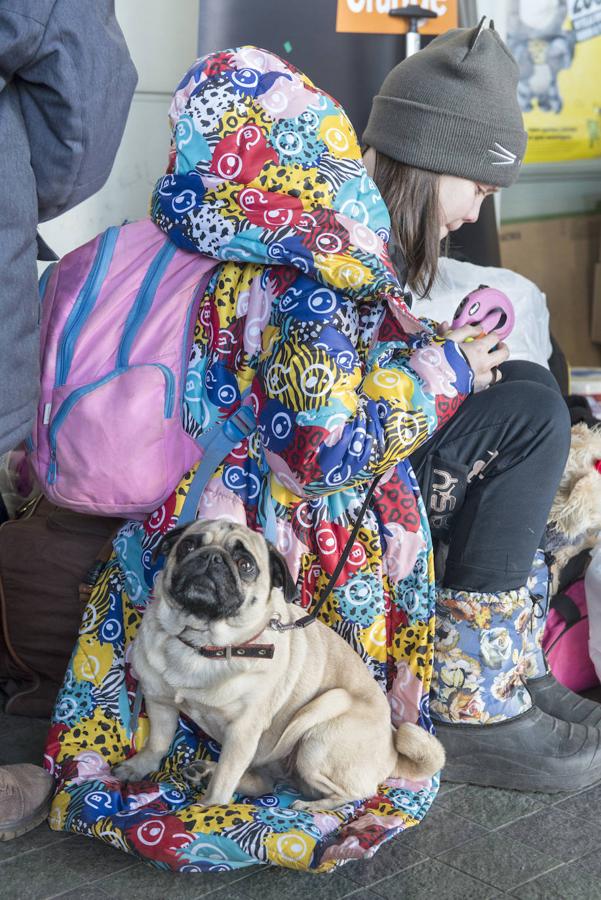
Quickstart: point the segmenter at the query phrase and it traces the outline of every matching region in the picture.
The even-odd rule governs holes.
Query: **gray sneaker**
[[[601,730],[567,722],[549,715],[535,706],[521,715],[500,723],[481,725],[435,723],[437,736],[444,746],[448,760],[441,776],[446,780],[507,789],[548,792],[572,791],[586,788],[601,780]]]
[[[601,704],[582,697],[562,685],[550,671],[543,676],[533,679],[528,679],[526,685],[535,705],[548,714],[565,721],[597,728],[601,728]]]
[[[48,817],[53,792],[54,782],[51,776],[40,767],[29,764],[20,764],[0,767],[0,841],[6,841],[17,837],[34,828]]]

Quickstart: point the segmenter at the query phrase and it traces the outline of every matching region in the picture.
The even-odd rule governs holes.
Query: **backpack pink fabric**
[[[599,685],[599,680],[589,654],[589,623],[584,585],[584,579],[579,579],[565,589],[564,594],[570,599],[562,605],[562,614],[552,605],[549,611],[543,637],[542,645],[550,668],[557,680],[566,687],[576,692],[584,691]]]
[[[202,452],[181,426],[184,382],[200,299],[217,261],[178,249],[149,219],[112,228],[70,253],[41,278],[41,395],[30,449],[33,466],[44,492],[56,504],[83,512],[140,519],[161,505]]]

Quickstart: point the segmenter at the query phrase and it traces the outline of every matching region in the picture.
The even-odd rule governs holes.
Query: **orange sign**
[[[389,15],[390,10],[411,5],[403,0],[338,0],[336,27],[336,32],[353,32],[391,34],[399,34],[406,33],[408,29],[408,20],[402,17]],[[457,0],[421,0],[419,6],[437,13],[437,18],[421,20],[419,32],[423,34],[438,34],[458,26]]]

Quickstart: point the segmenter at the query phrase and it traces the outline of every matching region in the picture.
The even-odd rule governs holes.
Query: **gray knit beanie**
[[[477,28],[451,30],[437,37],[424,49],[401,62],[389,73],[373,103],[363,142],[397,161],[423,169],[502,187],[511,185],[517,178],[528,140],[517,99],[518,67],[514,58],[493,27],[483,28],[482,24]]]

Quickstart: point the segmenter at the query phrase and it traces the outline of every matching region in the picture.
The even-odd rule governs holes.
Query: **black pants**
[[[451,420],[410,457],[427,507],[434,538],[443,537],[449,542],[449,549],[443,584],[447,588],[487,592],[513,589],[525,585],[536,550],[541,544],[549,510],[565,465],[570,445],[570,423],[568,410],[553,376],[543,367],[525,361],[509,361],[501,367],[503,379],[499,384],[469,397]]]

